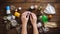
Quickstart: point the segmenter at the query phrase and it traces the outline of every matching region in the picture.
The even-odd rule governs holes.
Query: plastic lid
[[[33,5],[29,8],[34,9],[34,5]]]
[[[21,10],[23,8],[19,7],[18,9]]]
[[[6,10],[10,10],[10,6],[6,6]]]

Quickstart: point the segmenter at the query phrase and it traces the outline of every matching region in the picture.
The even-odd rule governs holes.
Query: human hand
[[[29,13],[31,13],[27,11],[23,13],[21,17],[22,24],[26,24],[26,26],[29,18]]]
[[[30,16],[31,23],[33,27],[33,34],[40,34],[38,33],[37,22],[37,18],[35,14],[33,13],[31,13]]]
[[[36,25],[37,19],[36,15],[33,13],[31,13],[30,16],[30,18],[32,25]]]

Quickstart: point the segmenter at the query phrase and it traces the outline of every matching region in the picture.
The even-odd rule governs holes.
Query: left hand
[[[29,12],[27,11],[23,13],[21,17],[22,24],[27,24],[29,17]]]

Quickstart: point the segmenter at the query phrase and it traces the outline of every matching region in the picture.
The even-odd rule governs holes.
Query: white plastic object
[[[10,20],[15,19],[15,16],[13,15],[9,16],[7,16],[7,19]]]
[[[55,14],[56,13],[55,9],[52,5],[48,4],[44,11],[46,14]]]
[[[15,19],[15,17],[16,16],[12,15],[12,19]]]
[[[11,20],[11,25],[14,27],[18,24],[16,20]]]
[[[10,6],[6,6],[6,14],[10,14],[11,13],[10,10],[11,9]]]
[[[7,16],[7,19],[10,20],[11,20],[11,16]]]
[[[43,27],[43,29],[45,33],[50,30],[48,29],[50,28],[45,27],[44,29]]]
[[[18,9],[21,10],[23,8],[19,7]]]
[[[42,26],[41,22],[38,22],[37,27],[41,27]]]
[[[10,10],[6,10],[7,12],[5,13],[10,14],[11,13]]]
[[[33,5],[29,8],[34,9],[34,5]]]

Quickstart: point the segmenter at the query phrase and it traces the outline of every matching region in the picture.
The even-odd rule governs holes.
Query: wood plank
[[[60,1],[52,0],[5,0],[6,3],[7,2],[58,2]],[[4,0],[0,0],[2,3]]]

